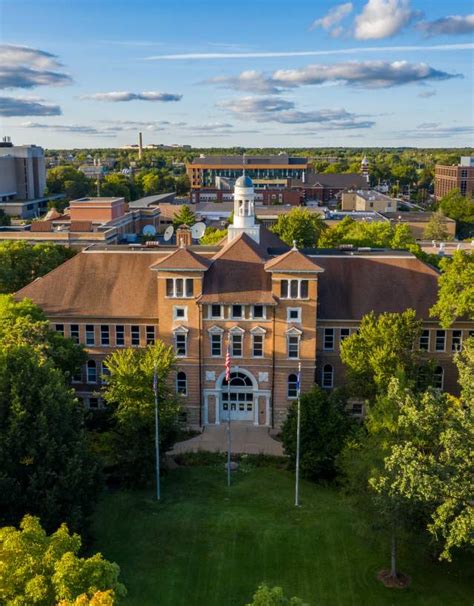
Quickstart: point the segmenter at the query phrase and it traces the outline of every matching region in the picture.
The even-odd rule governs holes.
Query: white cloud
[[[427,91],[419,92],[418,97],[423,98],[429,98],[434,96],[438,93],[434,90],[429,90]]]
[[[320,27],[329,32],[335,37],[339,36],[342,32],[342,28],[339,26],[340,22],[352,12],[353,6],[351,2],[341,4],[334,7],[323,17],[315,20],[309,29],[313,30]]]
[[[112,137],[116,136],[115,129],[107,128],[101,129],[93,126],[74,124],[49,124],[29,121],[21,124],[20,126],[24,128],[37,129],[51,130],[56,132],[89,135],[96,135]]]
[[[72,78],[67,74],[61,71],[57,71],[62,65],[58,60],[56,56],[45,51],[28,47],[15,45],[0,44],[0,88],[31,88],[44,85],[55,86],[60,86],[72,83]]]
[[[456,15],[444,17],[430,22],[422,22],[417,27],[428,37],[440,35],[462,35],[474,32],[474,14],[462,16]]]
[[[414,131],[411,131],[410,136],[414,135],[419,137],[434,138],[448,138],[454,136],[463,136],[470,137],[474,131],[474,126],[472,125],[453,126],[447,125],[447,126],[440,123],[427,122],[419,124]]]
[[[244,97],[220,102],[218,106],[228,111],[236,118],[242,120],[252,120],[258,122],[274,122],[282,124],[318,124],[318,128],[335,130],[342,129],[370,128],[374,125],[374,121],[365,119],[365,117],[348,112],[344,109],[325,109],[309,111],[303,111],[296,109],[294,103],[284,99],[273,97]]]
[[[359,40],[382,39],[393,36],[399,32],[416,18],[420,16],[420,13],[411,9],[409,0],[369,0],[364,7],[361,14],[356,17],[355,24],[354,37]]]
[[[454,52],[474,49],[474,43],[458,43],[454,44],[420,45],[407,45],[347,48],[341,49],[327,49],[303,51],[276,51],[254,52],[230,52],[202,53],[196,52],[190,53],[168,54],[150,56],[143,59],[147,61],[168,61],[191,60],[215,60],[238,59],[261,58],[298,57],[324,56],[341,55],[353,55],[359,53],[375,53],[379,54],[385,52],[419,52],[424,53],[434,51]]]
[[[82,96],[81,99],[93,100],[111,102],[127,102],[137,100],[159,102],[171,102],[180,101],[183,96],[179,94],[158,92],[156,91],[148,91],[136,93],[125,91],[111,91],[113,92],[97,93]]]
[[[255,71],[246,71],[237,76],[211,78],[207,83],[212,84],[239,91],[245,91],[260,94],[272,94],[279,93],[285,90],[310,85],[329,85],[340,84],[366,88],[386,88],[414,83],[424,83],[430,81],[440,81],[462,76],[458,74],[452,74],[438,70],[425,63],[410,63],[406,61],[387,62],[383,61],[352,61],[326,65],[322,64],[310,65],[299,69],[279,70],[270,75]]]
[[[0,97],[0,116],[8,117],[21,116],[51,116],[61,115],[61,109],[58,105],[54,105],[46,102],[42,99],[34,97],[29,98],[25,97]]]

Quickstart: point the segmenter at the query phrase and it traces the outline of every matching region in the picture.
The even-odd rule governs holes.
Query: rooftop
[[[291,165],[306,167],[308,163],[308,159],[303,157],[291,157],[284,153],[272,156],[245,156],[240,155],[226,156],[207,156],[194,158],[191,164],[194,165],[216,166],[225,165],[245,167],[271,165],[280,165],[284,166]]]

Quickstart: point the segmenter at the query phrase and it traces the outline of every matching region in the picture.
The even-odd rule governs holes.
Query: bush
[[[342,449],[353,424],[344,407],[345,400],[339,392],[334,392],[330,395],[318,387],[316,387],[301,396],[301,431],[300,454],[300,468],[303,476],[314,481],[323,480],[332,480],[336,474],[335,460]],[[289,455],[292,468],[295,464],[296,452],[297,402],[295,401],[290,408],[287,419],[282,427],[282,437],[285,453]]]

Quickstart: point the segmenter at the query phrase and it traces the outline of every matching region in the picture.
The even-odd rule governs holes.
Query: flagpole
[[[230,338],[229,336],[227,348],[225,368],[226,368],[227,389],[228,397],[227,401],[228,403],[228,412],[227,435],[227,486],[230,487],[231,483],[231,413],[230,390],[230,346],[229,342]]]
[[[157,367],[156,362],[154,368],[153,389],[154,393],[155,415],[155,444],[156,466],[156,497],[159,502],[161,496],[160,485],[160,464],[159,441],[159,421],[158,398],[158,384]]]
[[[298,364],[297,403],[297,415],[296,450],[296,459],[295,482],[295,506],[298,507],[300,506],[299,497],[299,482],[300,460],[300,397],[301,387],[300,389],[301,375],[301,363]]]

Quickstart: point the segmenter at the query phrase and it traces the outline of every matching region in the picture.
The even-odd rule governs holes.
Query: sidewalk
[[[231,423],[232,452],[238,454],[263,454],[275,456],[284,456],[282,444],[274,439],[270,436],[268,427],[260,427],[245,423],[235,421]],[[213,452],[227,452],[227,423],[219,425],[212,425],[206,426],[201,434],[188,440],[176,443],[169,454],[173,455],[188,452],[208,451]]]

